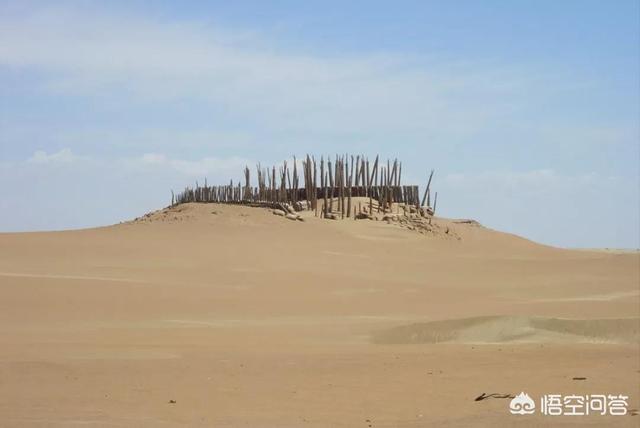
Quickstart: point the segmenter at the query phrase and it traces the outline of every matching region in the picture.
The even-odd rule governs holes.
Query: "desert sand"
[[[381,221],[323,220],[305,212],[305,222],[287,220],[266,209],[214,204],[184,204],[120,225],[76,231],[0,234],[0,425],[11,427],[56,427],[79,426],[134,427],[212,426],[217,427],[377,427],[581,425],[638,426],[640,402],[640,256],[637,252],[573,251],[545,246],[472,223],[436,218],[437,232],[424,234]],[[546,394],[624,394],[630,396],[628,416],[551,417],[538,414],[517,417],[508,412],[509,399],[473,400],[482,393],[517,394],[522,391],[536,397]]]

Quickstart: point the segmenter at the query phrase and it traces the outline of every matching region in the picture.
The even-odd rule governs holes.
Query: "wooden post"
[[[370,196],[370,174],[369,161],[367,157],[366,162],[366,181],[364,182],[365,186],[365,188],[366,196]]]
[[[326,218],[328,212],[327,199],[327,174],[325,171],[323,181],[323,189],[324,201],[323,205],[324,213],[324,217]]]
[[[424,206],[426,201],[432,179],[434,172],[434,170],[431,170],[431,171],[425,191],[422,202],[422,206]]]
[[[369,180],[368,186],[370,187],[376,183],[377,177],[378,161],[379,157],[377,154],[372,169],[373,172]]]
[[[340,174],[341,178],[340,182],[341,208],[341,218],[344,218],[345,214],[345,179],[347,174],[346,170],[347,166],[344,161],[344,157],[342,157],[341,162]]]
[[[313,195],[315,215],[317,218],[318,214],[317,193],[317,169],[316,164],[315,157],[312,158],[313,166]]]
[[[330,201],[329,212],[333,212],[333,204],[334,190],[334,186],[333,171],[331,162],[329,156],[328,158],[328,174],[330,193]]]
[[[347,182],[348,188],[348,198],[347,217],[351,217],[352,199],[352,183],[354,168],[354,159],[352,155],[351,158],[351,165],[349,173]]]
[[[297,163],[296,158],[294,155],[293,160],[293,192],[292,201],[294,205],[294,207],[297,203],[297,194],[298,184]]]

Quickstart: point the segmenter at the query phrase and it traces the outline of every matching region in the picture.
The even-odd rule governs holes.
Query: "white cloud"
[[[219,182],[226,182],[225,176],[231,178],[242,175],[242,171],[245,166],[255,164],[251,160],[239,157],[220,158],[214,157],[206,157],[195,160],[190,160],[170,158],[163,154],[153,153],[146,153],[140,157],[123,159],[121,161],[127,168],[162,168],[187,177],[199,177],[201,178],[213,176],[222,180]]]
[[[70,163],[84,158],[75,155],[69,148],[64,148],[57,152],[49,154],[45,151],[39,150],[34,153],[27,161],[31,163],[47,164],[62,163]]]
[[[152,174],[160,170],[177,178],[181,177],[185,179],[212,177],[218,179],[220,183],[226,183],[229,178],[241,176],[244,167],[256,165],[254,161],[244,158],[234,156],[225,158],[219,157],[207,157],[191,160],[170,157],[161,153],[146,153],[141,156],[110,159],[106,158],[94,158],[74,154],[68,147],[57,152],[49,153],[39,150],[23,162],[6,162],[7,166],[18,168],[31,164],[48,165],[69,165],[73,163],[77,164],[81,163],[85,166],[90,163],[92,167],[110,168],[116,172],[139,172]]]
[[[144,164],[164,164],[168,161],[165,155],[152,153],[147,153],[142,156],[140,160]]]
[[[453,189],[478,190],[485,189],[492,192],[513,191],[543,191],[555,189],[567,190],[577,187],[593,185],[602,180],[614,181],[620,179],[616,177],[601,177],[594,172],[570,175],[562,174],[550,169],[541,169],[526,171],[486,171],[475,173],[452,173],[445,176],[444,181],[447,186]]]

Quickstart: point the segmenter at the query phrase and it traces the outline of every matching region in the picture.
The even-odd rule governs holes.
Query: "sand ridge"
[[[374,334],[374,342],[384,344],[435,343],[461,343],[468,344],[491,343],[560,343],[564,344],[583,343],[640,344],[640,318],[602,319],[568,319],[541,317],[488,316],[427,322],[392,328]]]

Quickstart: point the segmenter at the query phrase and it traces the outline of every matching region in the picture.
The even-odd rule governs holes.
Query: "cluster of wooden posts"
[[[375,206],[378,211],[387,212],[395,202],[418,208],[424,206],[434,212],[438,194],[435,194],[433,209],[431,205],[431,182],[434,171],[430,173],[425,191],[421,201],[418,185],[401,185],[402,163],[397,160],[386,160],[386,166],[379,162],[379,156],[370,164],[369,159],[363,156],[343,155],[333,159],[321,157],[318,163],[314,157],[308,155],[302,160],[300,172],[295,156],[291,167],[285,160],[281,167],[264,168],[258,163],[257,168],[257,186],[251,185],[251,176],[249,167],[244,168],[244,182],[234,183],[232,179],[228,185],[214,186],[207,185],[206,178],[203,186],[188,187],[182,192],[176,194],[172,191],[172,205],[191,202],[208,202],[255,205],[272,207],[290,204],[298,210],[305,209],[314,210],[317,215],[326,217],[338,212],[340,217],[350,217],[355,214],[356,209],[352,203],[352,198],[359,197],[368,198],[369,212],[373,212]],[[301,186],[300,174],[304,180]],[[361,200],[358,209],[362,210]]]

